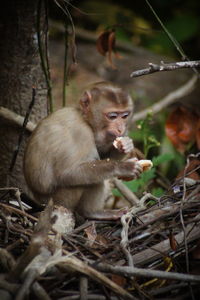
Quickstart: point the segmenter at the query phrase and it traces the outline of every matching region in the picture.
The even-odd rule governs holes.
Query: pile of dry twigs
[[[199,181],[185,178],[184,182],[178,181],[167,194],[148,206],[151,195],[147,194],[141,199],[140,204],[132,208],[118,221],[85,221],[75,226],[74,216],[66,208],[54,206],[51,201],[42,212],[37,213],[35,208],[25,205],[19,190],[14,188],[1,189],[0,216],[0,299],[63,299],[103,299],[195,299],[200,291],[200,241],[200,203],[199,199],[200,191]]]

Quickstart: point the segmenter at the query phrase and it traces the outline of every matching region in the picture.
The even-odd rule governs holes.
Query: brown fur
[[[121,136],[125,135],[129,119],[132,113],[132,105],[130,101],[130,97],[121,91],[121,89],[107,85],[97,85],[98,94],[96,90],[94,95],[95,86],[84,94],[80,101],[80,108],[64,108],[55,112],[40,122],[30,138],[25,152],[24,163],[24,172],[27,184],[37,202],[44,203],[53,198],[54,202],[76,211],[85,216],[97,215],[97,212],[103,209],[106,192],[104,181],[112,177],[136,177],[141,171],[135,162],[119,161],[125,155],[119,152],[111,145],[122,127]],[[126,119],[119,118],[119,120],[108,120],[106,114],[108,110],[117,112],[130,111],[130,116]]]

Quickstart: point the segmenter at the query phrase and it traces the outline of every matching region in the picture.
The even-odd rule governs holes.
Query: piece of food
[[[120,140],[124,138],[122,137],[118,137],[114,140],[113,145],[117,150],[121,144],[120,141]],[[120,143],[120,144],[119,145],[119,143]]]
[[[145,171],[151,169],[153,166],[153,164],[151,160],[138,160],[138,162],[142,167],[144,172]]]

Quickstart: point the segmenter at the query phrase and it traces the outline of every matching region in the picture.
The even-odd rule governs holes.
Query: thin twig
[[[187,61],[183,62],[167,63],[161,62],[161,64],[160,65],[152,63],[149,63],[149,68],[147,68],[135,71],[131,73],[130,77],[137,77],[154,73],[156,72],[171,71],[178,69],[187,68],[192,68],[196,67],[196,68],[200,67],[200,61],[198,60],[196,61]]]
[[[195,74],[192,78],[183,85],[177,89],[171,92],[166,96],[156,103],[154,104],[150,107],[146,109],[141,111],[142,112],[135,113],[131,121],[131,123],[135,123],[135,121],[137,121],[146,117],[148,113],[153,113],[153,114],[157,113],[172,103],[176,100],[185,96],[191,92],[193,90],[198,79],[198,78]]]
[[[128,248],[128,235],[129,225],[133,217],[134,216],[130,213],[132,212],[128,212],[128,213],[122,216],[121,219],[122,228],[121,235],[121,240],[120,245],[125,255],[128,262],[129,267],[133,267],[134,266],[133,257],[132,257],[130,252]]]
[[[23,300],[25,298],[31,287],[31,286],[37,277],[38,275],[38,273],[36,269],[32,270],[34,269],[30,270],[26,273],[25,279],[23,283],[19,289],[15,298],[17,300]]]
[[[153,278],[157,278],[171,280],[176,280],[190,282],[200,282],[200,275],[191,275],[182,273],[170,272],[154,270],[138,268],[134,267],[120,266],[114,266],[107,264],[102,263],[98,265],[97,264],[97,269],[104,272],[112,273],[124,276],[135,276]]]
[[[181,55],[184,60],[186,59],[186,53],[185,55],[184,51],[179,43],[175,38],[169,31],[163,23],[156,12],[155,11],[153,7],[151,5],[148,0],[145,0],[150,9],[157,20],[163,29],[166,34],[177,50]]]
[[[1,117],[5,120],[16,125],[20,127],[22,127],[24,122],[24,117],[20,115],[19,115],[12,111],[6,108],[0,106],[0,117]],[[28,121],[25,129],[30,132],[31,132],[35,129],[36,125],[36,124],[30,121]]]
[[[8,211],[12,211],[17,214],[21,214],[19,215],[25,216],[32,220],[33,221],[37,221],[39,220],[35,217],[25,212],[21,211],[21,210],[16,208],[3,203],[0,203],[0,207],[1,207]]]
[[[80,277],[80,300],[87,300],[88,298],[88,278],[86,276],[82,275]]]
[[[128,202],[132,205],[138,205],[140,201],[139,200],[134,193],[132,193],[130,189],[124,184],[123,183],[122,181],[116,178],[115,179],[114,177],[113,182],[115,186],[122,194]]]
[[[44,288],[36,281],[32,286],[32,288],[36,297],[38,298],[36,299],[45,300],[51,300],[51,299]]]
[[[71,269],[71,268],[77,271],[90,277],[94,280],[106,286],[116,293],[124,299],[136,299],[135,297],[131,295],[131,294],[121,287],[119,286],[111,280],[101,273],[93,268],[87,265],[83,262],[75,257],[71,257],[67,256],[61,258],[61,264],[62,268],[66,268],[66,270]],[[67,255],[69,253],[65,251],[64,251]]]
[[[164,257],[165,256],[171,251],[172,251],[170,243],[170,241],[167,237],[167,239],[157,244],[152,247],[145,250],[139,252],[133,255],[134,265],[142,264],[140,263],[145,264],[157,259],[161,257],[163,252]],[[185,230],[187,237],[188,243],[190,240],[190,242],[194,240],[199,236],[200,225],[199,223],[195,225],[191,224],[187,225]],[[181,231],[175,235],[174,238],[179,246],[180,248],[184,243],[184,233],[185,232]],[[195,218],[200,218],[198,214]]]
[[[28,122],[29,117],[35,102],[35,100],[36,90],[34,86],[32,89],[32,98],[27,111],[25,116],[24,121],[23,123],[21,132],[19,136],[17,146],[15,150],[14,151],[12,159],[9,170],[9,173],[12,173],[19,151],[23,138],[24,134],[25,134],[26,126]]]

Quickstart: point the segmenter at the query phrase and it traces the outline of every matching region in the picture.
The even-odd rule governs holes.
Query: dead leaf
[[[88,240],[88,245],[91,247],[94,243],[96,239],[97,236],[96,229],[94,221],[91,226],[87,227],[84,231],[86,233]]]
[[[169,238],[171,249],[174,251],[176,251],[177,247],[177,242],[175,238],[173,233],[171,231],[169,237]]]
[[[196,138],[197,148],[200,149],[200,117],[197,123],[196,136]]]
[[[104,56],[108,55],[108,61],[112,68],[116,68],[113,63],[112,58],[112,54],[114,53],[116,58],[121,58],[121,56],[116,52],[115,45],[116,39],[115,30],[113,29],[109,30],[107,30],[101,33],[98,38],[96,43],[97,49],[100,54]]]
[[[187,178],[190,178],[196,180],[200,180],[200,176],[198,172],[200,170],[195,170],[196,168],[200,166],[200,160],[196,159],[192,159],[189,163],[189,164],[186,169],[187,170],[183,169],[182,172],[181,170],[177,176],[177,178],[183,177],[185,172]]]
[[[170,114],[166,122],[165,129],[167,137],[168,137],[174,146],[179,152],[184,153],[188,145],[188,143],[192,143],[196,141],[197,137],[197,134],[199,138],[199,134],[197,131],[197,125],[199,121],[199,117],[194,113],[190,111],[184,107],[178,107]]]
[[[122,287],[126,287],[125,286],[127,282],[126,278],[116,274],[112,274],[112,277],[111,278],[113,282],[114,282],[118,285]]]

